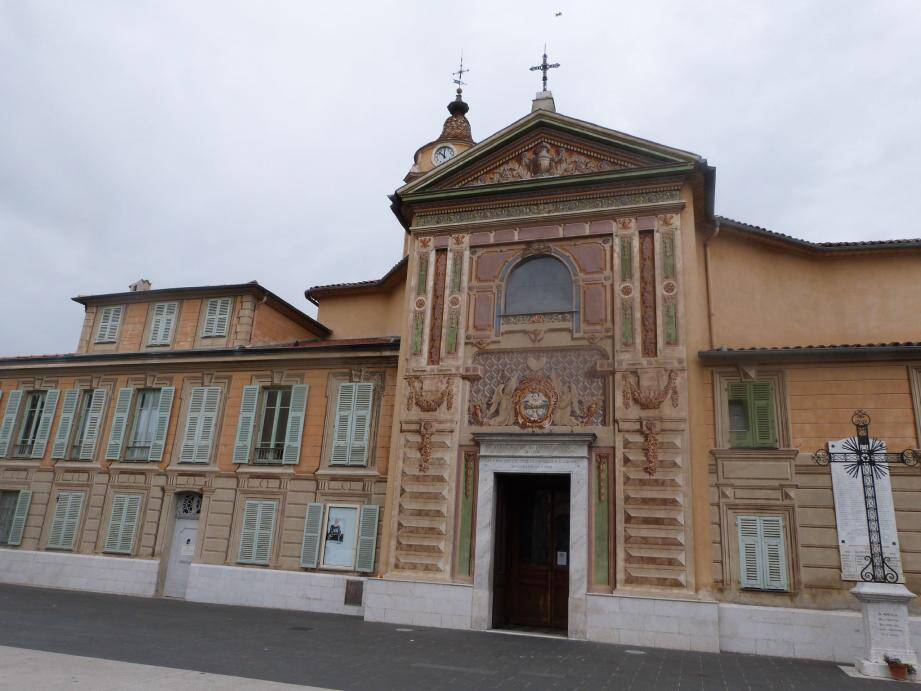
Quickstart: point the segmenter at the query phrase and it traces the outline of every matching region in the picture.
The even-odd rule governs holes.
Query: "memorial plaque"
[[[870,550],[869,535],[862,479],[859,472],[855,474],[850,464],[846,463],[831,464],[831,470],[842,577],[846,581],[862,581],[861,572],[869,562]],[[898,582],[904,583],[904,576],[901,565],[890,477],[888,466],[884,465],[887,473],[875,476],[875,481],[882,550],[892,568],[899,575]],[[845,441],[829,442],[829,452],[846,452]],[[881,452],[885,452],[885,443],[872,439],[874,445],[881,445]]]

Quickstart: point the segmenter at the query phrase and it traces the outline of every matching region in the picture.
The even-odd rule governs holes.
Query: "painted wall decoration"
[[[474,356],[473,365],[482,369],[484,375],[472,384],[468,414],[470,424],[480,426],[518,426],[524,428],[543,428],[551,426],[588,426],[604,424],[606,411],[604,378],[594,375],[595,363],[608,358],[602,350],[591,348],[570,348],[572,349],[521,351],[481,351]]]
[[[441,389],[437,393],[425,392],[423,377],[415,376],[407,376],[407,389],[406,411],[411,412],[414,406],[423,412],[435,412],[444,404],[448,412],[452,410],[454,397],[453,392],[453,386],[450,379],[442,379]]]
[[[623,403],[625,409],[630,409],[632,404],[637,404],[643,410],[657,410],[667,398],[671,399],[672,407],[677,408],[679,404],[679,395],[677,387],[678,372],[671,370],[668,372],[666,385],[660,389],[640,389],[637,373],[625,373],[622,380],[623,384]]]

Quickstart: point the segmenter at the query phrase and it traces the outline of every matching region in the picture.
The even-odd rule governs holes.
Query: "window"
[[[260,462],[279,462],[283,459],[285,441],[291,398],[291,388],[286,388],[263,389],[263,411],[260,431],[255,451],[255,461]]]
[[[0,491],[0,545],[16,546],[21,544],[22,538],[31,500],[32,492],[27,490],[21,491]]]
[[[505,314],[527,314],[561,312],[571,312],[573,308],[573,290],[572,277],[569,270],[559,259],[546,255],[540,255],[523,261],[513,269],[506,283]]]
[[[232,304],[232,298],[214,298],[207,300],[205,308],[205,316],[201,336],[204,337],[222,337],[227,335]]]
[[[263,388],[257,385],[244,386],[233,453],[233,462],[239,464],[247,462],[297,464],[299,460],[309,386],[302,384],[285,387],[271,387]],[[260,423],[256,427],[257,417]]]
[[[118,334],[123,312],[123,306],[107,306],[102,308],[95,339],[95,343],[116,343]]]
[[[69,550],[73,549],[85,497],[85,492],[79,491],[62,492],[58,493],[55,502],[55,509],[48,535],[47,548]]]
[[[729,443],[731,448],[775,448],[779,445],[775,413],[774,394],[774,386],[772,381],[736,381],[727,383],[728,401]]]
[[[111,512],[104,551],[112,553],[125,554],[132,553],[140,512],[142,495],[116,494],[113,497]]]
[[[152,316],[148,339],[148,346],[169,346],[171,343],[179,309],[179,302],[167,302],[154,304],[151,309]]]
[[[76,412],[76,421],[69,454],[69,458],[78,460],[81,456],[84,441],[86,437],[88,424],[90,420],[90,410],[93,394],[93,390],[86,390],[81,392],[80,400],[78,408]]]
[[[26,399],[23,415],[14,451],[14,456],[21,457],[28,457],[32,455],[36,441],[38,437],[39,428],[45,404],[46,391],[30,392]]]
[[[278,503],[273,500],[246,500],[244,508],[241,528],[240,541],[237,563],[267,565],[270,561]]]
[[[740,561],[740,584],[743,589],[786,591],[788,586],[784,528],[783,518],[779,516],[737,516],[737,520]]]
[[[370,440],[369,439],[372,415],[373,395],[373,383],[343,383],[339,385],[332,450],[330,465],[367,466]]]
[[[130,461],[147,460],[154,440],[158,419],[157,413],[159,406],[161,391],[157,389],[146,389],[138,392],[134,423],[125,453],[125,460]]]
[[[180,451],[179,463],[208,463],[210,459],[215,430],[217,425],[221,391],[221,387],[195,387],[191,389],[185,431]]]
[[[308,505],[301,551],[301,567],[316,568],[321,565],[325,568],[337,568],[369,573],[374,571],[380,506],[368,504],[360,507],[347,505],[326,505],[322,503],[312,503]]]

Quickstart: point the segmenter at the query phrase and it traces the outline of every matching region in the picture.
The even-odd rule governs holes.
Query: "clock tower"
[[[447,108],[450,114],[445,121],[441,134],[437,139],[424,145],[417,150],[414,156],[414,164],[404,179],[405,182],[409,182],[451,159],[458,154],[470,148],[475,144],[471,134],[470,124],[466,117],[469,107],[462,99],[462,89],[458,86],[455,99],[448,104]]]

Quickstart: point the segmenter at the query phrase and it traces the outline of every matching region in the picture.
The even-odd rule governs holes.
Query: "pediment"
[[[404,187],[400,193],[431,192],[506,185],[536,180],[595,175],[634,169],[651,169],[699,161],[699,156],[642,140],[554,113],[534,113],[468,150],[449,163],[428,173]]]

